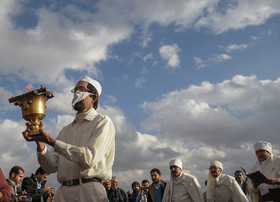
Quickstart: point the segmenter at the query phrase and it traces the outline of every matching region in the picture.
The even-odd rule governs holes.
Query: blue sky
[[[259,140],[273,141],[273,152],[279,155],[279,103],[280,79],[279,75],[280,49],[280,1],[245,0],[227,1],[185,0],[170,1],[166,0],[120,1],[54,1],[50,0],[42,2],[21,0],[2,0],[0,4],[1,10],[0,21],[1,44],[0,53],[0,110],[1,149],[0,164],[6,175],[11,167],[17,164],[24,167],[28,176],[37,168],[35,145],[24,141],[21,135],[25,121],[21,119],[20,109],[7,102],[9,97],[23,93],[24,87],[30,83],[37,89],[42,84],[57,95],[47,102],[47,115],[44,120],[46,128],[55,138],[63,125],[70,123],[75,115],[70,105],[72,98],[70,90],[81,76],[88,75],[99,80],[103,88],[98,111],[111,117],[117,129],[116,144],[116,156],[113,174],[119,178],[120,186],[128,191],[132,182],[146,178],[150,180],[149,172],[154,166],[162,169],[165,180],[169,178],[168,161],[172,158],[180,158],[183,162],[184,169],[197,177],[202,185],[207,176],[208,163],[215,159],[224,162],[225,173],[231,174],[241,166],[247,169],[256,161],[252,145]],[[47,182],[58,187],[54,173]]]

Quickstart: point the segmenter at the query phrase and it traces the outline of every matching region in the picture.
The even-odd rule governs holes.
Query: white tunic
[[[171,201],[174,202],[204,202],[203,196],[200,185],[195,176],[182,172],[178,177],[174,177],[173,184]],[[170,188],[172,179],[170,179],[167,184],[165,189],[163,198],[162,202],[169,202],[170,198]]]
[[[244,194],[242,190],[237,182],[234,177],[225,174],[221,174],[216,178],[211,178],[212,181],[213,179],[213,190],[212,188],[213,195],[212,193],[213,198],[211,199],[207,199],[207,202],[248,202],[248,200]],[[212,183],[207,183],[209,187],[209,185]]]
[[[112,168],[114,160],[115,150],[115,129],[111,119],[107,116],[98,114],[93,108],[82,114],[78,114],[73,122],[62,129],[57,138],[54,148],[49,152],[46,147],[42,152],[38,152],[38,162],[47,172],[52,173],[57,172],[57,177],[59,182],[81,178],[89,178],[96,177],[105,181],[111,179],[112,175]]]
[[[268,178],[280,178],[280,157],[276,155],[271,154],[271,156],[269,157],[264,161],[260,163],[258,162],[255,163],[251,169],[250,172],[251,173],[255,172],[259,170],[259,166],[261,168],[260,171]],[[250,191],[255,202],[256,200],[257,202],[259,195],[259,191],[260,193],[259,187],[256,189],[255,190],[251,184],[250,189]],[[273,189],[280,188],[280,185],[266,185],[269,189]],[[260,165],[260,166],[258,165],[259,163]]]

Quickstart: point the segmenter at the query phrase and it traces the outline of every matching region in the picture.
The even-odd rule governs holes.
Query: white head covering
[[[214,165],[215,166],[223,170],[223,166],[221,162],[220,161],[214,160],[215,161],[211,161],[209,165],[209,167]]]
[[[214,180],[210,172],[210,170],[209,170],[207,182],[206,195],[207,201],[214,201],[213,195],[214,185]],[[209,162],[209,167],[211,166],[215,166],[223,170],[223,166],[221,162],[216,160]]]
[[[102,91],[102,88],[99,82],[98,81],[93,79],[88,76],[85,76],[79,79],[81,80],[78,81],[84,81],[89,83],[95,87],[98,93],[98,96],[100,96]]]
[[[272,146],[270,142],[262,141],[257,141],[259,142],[255,143],[253,147],[254,147],[255,153],[257,150],[261,150],[260,149],[268,151],[271,155],[272,153]]]
[[[169,168],[172,166],[176,166],[180,168],[182,171],[182,161],[178,159],[174,159],[170,160],[169,164]]]

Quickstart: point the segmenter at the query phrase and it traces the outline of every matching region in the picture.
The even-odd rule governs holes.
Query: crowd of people
[[[219,161],[215,160],[210,162],[208,169],[209,169],[208,178],[205,182],[206,187],[206,191],[203,193],[200,185],[195,176],[185,173],[182,169],[182,162],[178,159],[172,159],[169,163],[171,177],[168,181],[162,180],[160,170],[154,167],[150,172],[152,183],[151,185],[147,179],[142,181],[142,185],[140,186],[139,182],[132,182],[132,193],[129,192],[125,193],[122,189],[118,187],[118,182],[115,176],[111,181],[102,182],[106,190],[109,202],[250,202],[280,202],[280,157],[272,154],[272,147],[270,142],[260,141],[253,146],[258,160],[250,171],[249,178],[244,174],[242,170],[236,170],[233,177],[223,173],[223,164]],[[263,181],[259,181],[260,173],[266,177]]]
[[[1,185],[2,199],[0,196],[0,201],[8,201],[12,202],[17,201],[25,201],[30,202],[28,201],[39,202],[51,202],[54,197],[54,187],[45,187],[46,180],[49,174],[40,167],[36,170],[35,174],[33,174],[29,177],[24,177],[24,169],[20,166],[13,166],[9,172],[9,176],[6,180],[2,172],[1,174],[2,176],[1,181]]]
[[[206,192],[202,193],[201,187],[196,177],[183,171],[183,163],[178,159],[172,159],[169,164],[171,176],[168,182],[161,179],[161,173],[159,169],[155,168],[150,171],[152,184],[147,180],[143,180],[141,186],[138,181],[132,183],[132,193],[127,193],[118,187],[118,181],[116,177],[112,177],[112,168],[115,156],[115,128],[113,122],[108,116],[100,114],[96,111],[102,90],[100,83],[87,76],[80,78],[73,90],[72,108],[77,111],[74,121],[63,128],[55,139],[43,129],[44,123],[40,122],[39,134],[35,136],[30,133],[34,127],[30,121],[26,123],[26,129],[21,133],[27,142],[36,142],[38,161],[41,167],[30,177],[24,179],[24,170],[18,166],[11,169],[9,179],[6,180],[1,169],[0,176],[0,201],[46,201],[67,202],[147,202],[227,202],[246,202],[251,199],[253,202],[280,201],[280,157],[272,153],[272,147],[269,142],[261,141],[253,145],[258,160],[250,172],[253,180],[243,181],[241,176],[242,172],[238,171],[235,178],[229,175],[223,174],[223,164],[215,160],[210,162],[207,183]],[[61,185],[56,191],[54,196],[52,187],[44,187],[47,176],[52,173],[57,173],[57,179]],[[262,176],[262,180],[257,179],[256,176]],[[22,179],[21,190],[18,186]],[[51,149],[47,149],[46,145],[50,145]]]
[[[112,202],[250,202],[266,202],[264,201],[276,202],[280,202],[280,157],[276,155],[272,154],[272,147],[270,142],[260,141],[254,144],[254,148],[257,160],[250,171],[249,177],[244,177],[243,170],[235,170],[234,177],[223,173],[223,164],[219,161],[215,160],[210,162],[208,167],[209,171],[207,180],[205,181],[206,191],[203,193],[200,185],[196,177],[183,171],[183,164],[181,160],[177,159],[173,159],[169,161],[170,177],[168,181],[162,179],[161,171],[157,168],[153,168],[150,173],[152,184],[146,179],[142,180],[141,184],[135,181],[131,184],[132,192],[128,191],[126,192],[120,188],[117,177],[113,176],[110,180],[102,181],[103,186],[106,191],[107,197],[107,201]],[[5,179],[0,172],[1,187],[0,188],[0,201],[22,201],[51,202],[55,197],[53,187],[45,187],[46,180],[49,174],[40,167],[29,177],[24,177],[24,169],[19,166],[13,166],[9,173],[9,178]],[[265,176],[262,182],[261,176]],[[71,187],[76,185],[66,185]]]

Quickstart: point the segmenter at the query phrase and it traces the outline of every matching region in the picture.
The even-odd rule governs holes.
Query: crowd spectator
[[[140,191],[140,183],[136,181],[134,182],[133,182],[131,186],[133,191],[132,193],[128,192],[128,196],[129,202],[136,202],[136,200],[137,196]]]
[[[209,171],[207,183],[207,189],[206,194],[207,202],[213,202],[217,201],[226,202],[232,201],[233,202],[248,202],[248,200],[237,182],[234,177],[230,176],[231,175],[222,174],[223,168],[223,166],[221,162],[217,161],[211,161],[209,165]]]
[[[117,178],[113,176],[111,182],[111,188],[108,193],[108,198],[110,202],[127,202],[128,199],[126,194],[124,190],[118,187],[118,182]]]
[[[27,198],[26,192],[21,190],[20,185],[20,183],[23,179],[24,175],[24,170],[22,167],[18,166],[13,166],[10,171],[9,173],[9,177],[7,180],[7,182],[10,188],[11,194],[11,199],[9,200],[16,201],[20,201],[24,198]]]
[[[166,187],[163,198],[163,202],[175,201],[196,202],[203,202],[203,196],[200,185],[195,176],[186,173],[182,171],[182,161],[178,159],[173,159],[169,162],[169,166],[171,173],[171,177],[166,186]]]
[[[235,178],[237,182],[241,188],[244,194],[247,195],[247,180],[248,179],[244,180],[244,176],[242,171],[240,170],[236,170],[234,174]]]
[[[140,191],[137,196],[136,201],[137,202],[147,202],[148,200],[149,187],[150,185],[148,180],[147,179],[143,179],[145,180],[142,180],[142,186],[140,187]]]
[[[40,167],[36,170],[35,174],[32,174],[31,177],[27,177],[23,179],[22,184],[22,190],[26,191],[28,194],[32,196],[32,202],[38,202],[47,201],[49,197],[52,197],[53,189],[52,187],[45,187],[47,176],[48,178],[48,173],[45,171]]]
[[[163,180],[162,181],[162,176],[161,171],[157,168],[153,168],[150,172],[151,178],[153,183],[149,186],[148,201],[149,202],[161,202],[163,197],[164,192],[166,185],[167,182]]]

